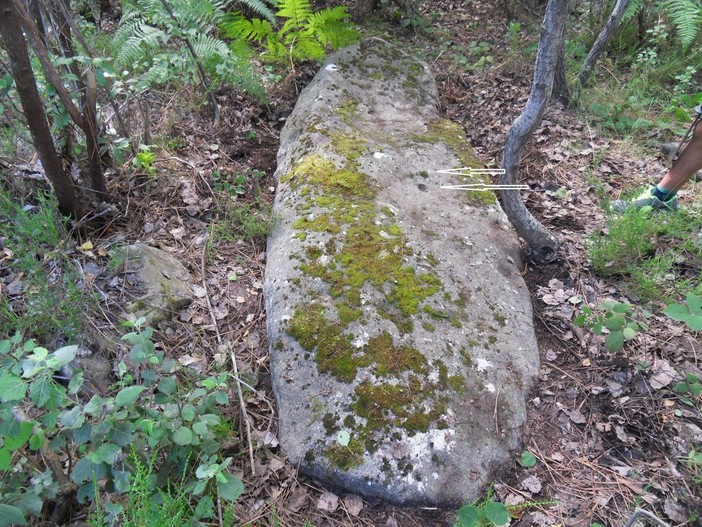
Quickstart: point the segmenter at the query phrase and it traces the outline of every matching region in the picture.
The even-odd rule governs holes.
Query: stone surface
[[[135,273],[143,293],[128,307],[128,311],[138,317],[146,317],[146,325],[151,325],[173,316],[192,302],[194,297],[190,284],[191,277],[188,271],[177,258],[162,250],[142,243],[138,243],[124,247],[118,248],[115,257],[124,261],[125,272]]]
[[[378,496],[396,503],[452,505],[476,498],[500,467],[510,465],[526,415],[525,398],[539,367],[529,294],[520,275],[520,253],[516,238],[492,193],[445,190],[442,185],[466,183],[437,170],[479,165],[459,125],[439,118],[436,86],[425,65],[376,38],[333,55],[302,94],[282,133],[276,176],[279,183],[274,209],[280,221],[269,239],[265,289],[274,391],[278,402],[281,444],[291,463],[332,485],[363,496]]]

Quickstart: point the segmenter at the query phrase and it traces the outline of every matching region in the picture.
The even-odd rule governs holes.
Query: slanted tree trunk
[[[578,79],[578,83],[585,88],[587,84],[592,70],[601,53],[610,40],[615,30],[619,26],[630,0],[617,0],[612,12],[607,22],[599,34],[579,72]]]
[[[85,104],[84,113],[74,104],[69,93],[52,63],[49,56],[48,50],[40,39],[39,32],[21,0],[13,0],[12,3],[16,12],[16,16],[33,48],[41,64],[45,75],[54,87],[59,98],[72,120],[85,133],[88,152],[89,172],[92,190],[102,199],[107,200],[108,195],[100,158],[98,144],[97,128],[95,115],[96,87],[91,85],[90,80],[95,78],[92,72],[88,72],[88,80],[85,84],[84,100]]]
[[[14,79],[33,142],[43,166],[46,175],[52,185],[57,198],[60,210],[65,214],[78,218],[83,215],[72,181],[64,169],[55,148],[30,62],[27,46],[16,11],[11,0],[0,0],[0,36],[9,58],[11,72]]]
[[[541,121],[546,110],[551,95],[557,58],[564,39],[564,28],[572,0],[549,0],[542,25],[533,81],[531,91],[525,107],[508,132],[501,166],[505,171],[499,182],[504,185],[515,185],[518,180],[521,150]],[[560,244],[559,240],[535,218],[526,208],[518,190],[502,190],[500,196],[502,205],[509,219],[519,234],[534,252],[536,257],[545,257],[556,250]]]

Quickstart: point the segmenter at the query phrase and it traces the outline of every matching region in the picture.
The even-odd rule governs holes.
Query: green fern
[[[167,0],[173,15],[168,12],[161,0],[135,0],[126,6],[112,42],[117,70],[128,69],[136,80],[133,86],[138,91],[175,81],[185,84],[192,84],[200,82],[197,64],[182,41],[186,39],[190,42],[212,85],[223,83],[236,84],[262,98],[263,91],[259,78],[252,70],[248,50],[245,46],[230,45],[216,36],[217,26],[227,20],[226,8],[229,2],[225,0]]]
[[[676,29],[678,37],[684,49],[691,45],[697,35],[702,19],[702,15],[700,3],[695,0],[665,0],[660,3],[660,8],[667,13]]]
[[[271,24],[275,24],[275,17],[273,13],[269,8],[263,1],[259,0],[239,0],[239,4],[240,3],[248,8],[252,11],[260,15],[265,19]],[[269,2],[274,5],[275,5],[275,2]]]
[[[638,15],[641,12],[645,5],[647,0],[629,0],[629,2],[622,17],[622,23],[623,23]]]
[[[263,44],[270,60],[280,62],[313,60],[321,62],[329,48],[334,50],[357,41],[360,34],[347,22],[348,14],[345,6],[341,6],[314,12],[310,0],[279,0],[276,16],[285,20],[277,32],[267,20],[256,19],[248,20],[240,13],[235,13],[220,27],[225,35],[234,39],[243,39]]]

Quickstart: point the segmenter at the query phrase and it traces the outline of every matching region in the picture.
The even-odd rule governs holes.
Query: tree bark
[[[578,79],[578,83],[585,88],[589,80],[591,72],[601,53],[610,40],[615,30],[619,25],[628,5],[629,0],[617,0],[612,12],[604,27],[599,34],[579,72]]]
[[[32,70],[26,42],[12,0],[0,0],[0,35],[9,58],[12,75],[14,79],[33,142],[43,166],[46,175],[53,187],[61,212],[76,218],[84,216],[77,198],[72,181],[64,169],[56,151]]]
[[[92,71],[88,71],[88,80],[85,84],[83,96],[84,104],[83,112],[74,104],[57,71],[50,60],[48,50],[39,37],[38,31],[21,0],[13,0],[14,7],[21,26],[28,38],[41,64],[45,75],[54,87],[63,105],[73,121],[85,134],[88,153],[89,172],[92,190],[102,199],[107,200],[108,195],[100,158],[97,133],[95,80]],[[92,86],[90,81],[92,77]]]
[[[567,81],[565,69],[565,45],[562,44],[559,49],[555,68],[553,88],[553,97],[564,105],[568,106],[570,99],[570,93]]]
[[[541,121],[546,110],[552,91],[555,68],[559,51],[563,44],[565,23],[572,0],[549,0],[543,20],[540,39],[531,91],[525,107],[508,132],[501,166],[505,171],[499,182],[504,185],[515,185],[518,179],[521,152],[524,145]],[[500,194],[502,206],[517,232],[527,243],[537,257],[544,258],[556,251],[561,242],[526,209],[518,190],[502,190]]]

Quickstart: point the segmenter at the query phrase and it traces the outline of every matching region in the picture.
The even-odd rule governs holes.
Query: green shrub
[[[221,459],[218,428],[222,423],[221,410],[229,405],[228,373],[197,379],[154,347],[151,328],[141,328],[144,319],[130,324],[134,330],[123,337],[131,346],[128,362],[119,364],[119,378],[109,395],[93,395],[88,401],[81,391],[84,376],[79,372],[74,374],[66,387],[54,376],[73,361],[78,346],[67,346],[51,352],[32,341],[23,342],[20,335],[0,342],[0,505],[21,517],[40,514],[44,500],[56,497],[63,476],[45,467],[37,451],[72,459],[68,478],[77,488],[76,498],[80,501],[95,497],[97,480],[117,494],[131,493],[129,499],[143,500],[139,493],[159,496],[159,488],[179,503],[186,496],[199,520],[214,515],[213,496],[229,503],[236,500],[243,490],[242,482],[228,470],[232,458]],[[117,503],[103,503],[106,516],[116,517],[124,509]],[[148,471],[156,476],[144,479],[142,459],[151,459]],[[169,494],[168,484],[180,481],[184,490]],[[142,384],[136,384],[132,370],[138,368]]]

